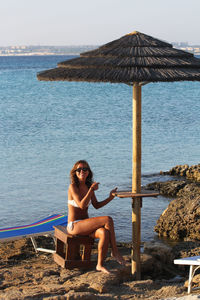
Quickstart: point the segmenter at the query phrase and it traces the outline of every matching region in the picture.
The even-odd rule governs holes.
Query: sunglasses
[[[85,167],[81,168],[76,169],[76,172],[80,173],[81,171],[85,172],[89,171],[89,168]]]

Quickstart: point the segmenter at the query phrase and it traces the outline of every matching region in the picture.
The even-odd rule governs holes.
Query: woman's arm
[[[116,187],[115,189],[111,190],[110,193],[109,197],[104,200],[100,202],[99,203],[94,193],[93,194],[92,199],[92,203],[94,207],[94,208],[98,209],[104,206],[114,199],[115,195],[112,194],[116,193],[117,189]]]
[[[79,190],[76,186],[75,184],[70,184],[68,194],[68,199],[72,199],[76,202],[79,207],[79,208],[83,209],[87,208],[91,198],[92,198],[92,195],[94,195],[94,190],[97,190],[98,188],[98,183],[94,182],[89,189],[85,196],[82,199]]]

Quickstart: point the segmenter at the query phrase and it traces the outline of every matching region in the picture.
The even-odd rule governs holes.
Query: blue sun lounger
[[[36,242],[35,237],[40,236],[49,236],[53,237],[54,230],[53,226],[61,225],[62,226],[66,226],[67,224],[67,216],[58,214],[55,214],[40,220],[28,225],[15,227],[6,228],[0,229],[0,242],[16,240],[17,239],[30,237],[36,252],[41,251],[46,252],[53,253],[56,251],[49,249],[39,248]]]

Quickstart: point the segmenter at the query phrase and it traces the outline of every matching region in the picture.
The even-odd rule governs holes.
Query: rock
[[[96,300],[97,298],[98,297],[93,294],[88,292],[70,292],[66,295],[66,299],[69,300]]]
[[[162,195],[173,197],[177,195],[180,190],[183,189],[186,184],[186,182],[184,181],[174,180],[170,180],[172,181],[158,182],[154,182],[147,185],[146,186],[145,188],[149,190],[157,190]]]
[[[48,293],[52,293],[56,292],[57,293],[62,294],[66,293],[66,289],[59,284],[51,283],[49,284],[44,286],[44,290]]]
[[[160,237],[164,237],[169,238],[173,240],[188,240],[186,239],[195,240],[200,240],[200,186],[197,179],[200,173],[200,165],[194,166],[183,165],[181,166],[177,166],[171,169],[169,172],[172,175],[176,174],[177,175],[185,176],[189,177],[193,179],[195,178],[195,182],[191,182],[185,179],[183,180],[172,180],[164,182],[155,182],[147,185],[145,188],[148,189],[158,190],[160,194],[170,197],[177,197],[176,199],[172,200],[168,206],[158,219],[156,225],[154,229]]]
[[[48,300],[66,300],[67,298],[68,297],[64,295],[62,296],[58,295],[60,296],[53,296],[47,297],[49,296],[45,297],[44,295],[43,299]]]
[[[186,197],[191,199],[195,197],[199,194],[199,185],[198,185],[194,183],[189,183],[184,186],[183,187],[183,188],[178,191],[177,196],[180,197]]]
[[[162,214],[158,220],[156,225],[154,229],[160,237],[166,237],[175,240],[181,240],[191,238],[189,239],[200,240],[200,187],[191,185],[185,185],[183,189],[176,194],[180,197],[172,201],[171,201],[167,208]]]
[[[200,252],[200,241],[182,241],[173,246],[172,251],[172,255],[173,253],[174,258],[182,258],[192,256],[198,256]],[[183,268],[183,266],[180,266],[180,268]],[[185,268],[189,269],[188,268],[187,265]]]
[[[197,289],[198,288],[199,290],[200,284],[200,274],[198,274],[194,276],[192,282],[192,286],[193,290],[195,287]],[[186,280],[184,284],[185,287],[188,288],[188,284],[189,280]]]
[[[144,245],[144,253],[149,254],[158,259],[163,263],[172,263],[173,261],[172,251],[171,247],[164,244],[160,242],[145,242]]]
[[[174,283],[172,282],[177,283],[184,281],[184,278],[182,276],[178,275],[169,280],[169,282]]]
[[[23,293],[22,295],[21,291],[17,290],[9,290],[2,294],[1,295],[0,299],[3,300],[8,300],[8,299],[10,300],[23,299]]]
[[[173,263],[174,256],[173,255],[172,248],[160,242],[146,242],[148,243],[144,243],[144,253],[141,257],[142,267],[142,272],[144,273],[145,279],[147,274],[151,274],[151,278],[153,279],[160,278],[170,278],[178,275]]]
[[[184,165],[178,165],[172,168],[167,172],[165,172],[161,171],[160,174],[165,175],[181,176],[185,177],[190,180],[198,182],[200,182],[200,164],[196,165],[188,166],[190,165],[186,164]]]

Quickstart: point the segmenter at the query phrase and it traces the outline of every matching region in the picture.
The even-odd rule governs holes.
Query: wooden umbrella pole
[[[132,154],[133,152],[132,167],[132,193],[141,193],[141,87],[137,82],[133,86],[133,149]],[[132,253],[131,257],[132,259],[132,273],[137,280],[139,280],[141,276],[140,261],[140,254],[141,232],[141,203],[142,199],[139,197],[135,197],[137,198],[132,198]]]

